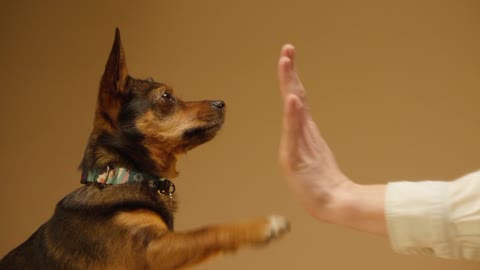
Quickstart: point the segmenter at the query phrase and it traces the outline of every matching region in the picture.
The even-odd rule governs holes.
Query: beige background
[[[131,75],[141,78],[151,76],[158,80],[173,85],[185,100],[222,98],[228,105],[226,126],[214,141],[191,152],[180,164],[181,176],[175,179],[182,204],[176,220],[178,229],[192,228],[208,223],[233,221],[275,213],[288,216],[293,226],[291,235],[266,249],[242,250],[235,255],[215,259],[196,269],[388,269],[478,269],[479,264],[394,254],[385,239],[317,222],[304,213],[291,197],[277,164],[277,149],[279,138],[281,107],[276,78],[276,62],[279,49],[287,41],[297,46],[298,66],[309,94],[313,114],[342,167],[352,179],[364,184],[406,179],[451,179],[479,168],[480,138],[480,1],[255,1],[251,0],[235,1],[113,1],[2,1],[0,12],[0,80],[1,84],[0,113],[1,137],[0,256],[23,241],[52,214],[56,202],[80,184],[77,170],[92,123],[97,86],[112,43],[115,25],[121,29]]]

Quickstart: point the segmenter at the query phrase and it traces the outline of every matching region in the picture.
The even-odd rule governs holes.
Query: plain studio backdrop
[[[296,46],[298,54],[298,69],[308,91],[312,114],[348,176],[362,184],[383,183],[396,180],[449,180],[479,168],[480,134],[480,1],[255,1],[251,0],[235,1],[210,0],[198,1],[2,1],[0,13],[0,69],[1,92],[0,105],[1,135],[0,257],[28,238],[53,212],[56,203],[66,194],[80,186],[78,166],[91,128],[99,83],[113,40],[115,26],[120,28],[131,76],[142,78],[150,77],[173,86],[184,100],[223,99],[227,105],[227,118],[223,129],[214,140],[195,149],[179,161],[180,176],[175,180],[181,206],[176,217],[176,230],[192,229],[206,224],[240,221],[273,213],[287,216],[292,224],[292,232],[283,239],[266,248],[254,248],[212,260],[196,269],[438,269],[479,269],[477,263],[395,254],[385,239],[318,222],[310,217],[296,204],[279,169],[277,155],[281,126],[281,103],[276,76],[276,65],[280,47],[288,42]]]

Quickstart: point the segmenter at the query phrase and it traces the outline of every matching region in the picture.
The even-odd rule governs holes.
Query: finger
[[[289,79],[290,75],[290,66],[292,62],[291,59],[286,56],[282,56],[279,58],[278,65],[278,77],[280,89],[282,97],[283,98],[285,99],[287,95],[291,92],[289,85],[291,80]]]
[[[305,103],[303,103],[296,95],[290,94],[286,98],[285,105],[284,128],[284,136],[285,146],[284,150],[289,157],[289,161],[294,163],[307,156],[311,157],[318,153],[317,152],[319,147],[324,148],[325,143],[319,132],[318,127],[314,121]]]
[[[285,98],[287,94],[292,93],[298,96],[302,102],[305,102],[306,93],[304,88],[295,69],[294,65],[294,61],[295,51],[293,45],[287,44],[282,47],[278,63],[278,76],[282,97]]]
[[[292,63],[294,67],[294,59],[295,49],[293,45],[289,44],[286,44],[282,46],[280,56],[284,56],[287,57],[292,60]]]
[[[318,128],[313,120],[309,110],[307,104],[302,102],[299,97],[295,96],[296,100],[295,111],[290,121],[297,123],[295,124],[296,130],[295,134],[297,143],[297,152],[302,155],[307,155],[311,156],[314,152],[318,137],[316,132],[318,132]]]
[[[308,111],[303,110],[305,122],[303,126],[304,130],[303,135],[303,141],[305,145],[305,150],[309,155],[314,156],[318,153],[319,150],[323,152],[324,147],[325,149],[326,143],[321,135],[317,125],[313,120],[311,116]]]
[[[278,65],[278,75],[282,97],[285,98],[289,91],[289,85],[292,80],[292,74],[294,71],[294,62],[293,64],[294,58],[295,48],[290,44],[286,44],[281,48],[280,55]]]

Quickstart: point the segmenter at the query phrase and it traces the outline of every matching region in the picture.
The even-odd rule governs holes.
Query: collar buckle
[[[157,193],[160,195],[169,197],[169,203],[172,207],[173,195],[175,193],[176,189],[175,185],[169,180],[165,178],[162,178],[158,180],[157,185],[157,189],[158,189]]]
[[[168,196],[172,197],[171,196],[175,193],[176,189],[175,185],[170,180],[163,178],[161,178],[157,183],[158,193],[162,195]]]

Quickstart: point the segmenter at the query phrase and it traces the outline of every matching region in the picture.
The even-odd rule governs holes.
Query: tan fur
[[[232,252],[243,246],[248,245],[253,246],[266,244],[271,239],[268,234],[268,219],[261,219],[242,224],[220,225],[214,225],[187,232],[169,232],[163,236],[160,240],[152,242],[146,252],[146,259],[149,266],[162,265],[162,267],[156,269],[185,269],[200,263],[208,259],[226,252]]]

